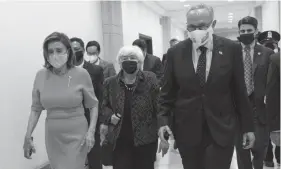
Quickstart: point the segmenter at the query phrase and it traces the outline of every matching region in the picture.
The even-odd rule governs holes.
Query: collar
[[[99,65],[100,61],[100,60],[99,56],[96,61],[91,64]]]
[[[256,43],[255,39],[250,45],[250,49],[253,50],[256,44]],[[242,48],[245,49],[246,45],[241,42]]]
[[[213,49],[213,35],[212,37],[211,35],[209,40],[204,46],[210,50],[211,52]]]

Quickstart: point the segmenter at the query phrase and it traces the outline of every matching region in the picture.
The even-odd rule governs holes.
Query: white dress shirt
[[[210,38],[208,42],[204,45],[207,49],[206,54],[206,82],[207,80],[211,66],[212,57],[213,43],[213,36],[210,36]],[[195,71],[196,73],[197,69],[197,66],[201,52],[199,48],[199,46],[197,46],[193,45],[192,56],[193,63]]]
[[[100,59],[98,58],[96,62],[93,64],[97,65],[100,65]]]

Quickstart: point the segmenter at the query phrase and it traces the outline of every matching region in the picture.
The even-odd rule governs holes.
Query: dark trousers
[[[157,141],[154,143],[149,144],[140,146],[137,147],[132,144],[128,144],[127,142],[124,142],[117,140],[116,146],[114,151],[113,154],[113,169],[154,169],[154,164],[156,156],[157,148]]]
[[[201,144],[200,144],[196,146],[189,146],[183,143],[177,142],[178,149],[180,153],[182,160],[182,162],[184,169],[229,169],[231,164],[234,148],[234,146],[231,146],[223,147],[219,145],[213,140],[209,130],[209,128],[207,124],[205,124],[203,132],[203,136]]]
[[[273,156],[273,146],[270,139],[269,138],[269,142],[267,150],[266,156],[264,160],[264,161],[269,162],[273,162],[273,159],[275,154],[275,156],[276,160],[279,165],[280,163],[280,146],[276,146],[274,153],[274,154]]]
[[[99,129],[99,124],[97,123],[95,135],[95,142],[94,146],[88,154],[87,156],[89,169],[102,169],[101,152],[100,140]],[[87,120],[88,124],[90,124],[90,114],[88,109],[85,109],[85,116]]]
[[[237,126],[236,144],[235,142],[237,157],[238,168],[241,169],[252,169],[253,167],[256,169],[263,169],[263,161],[265,157],[268,144],[269,134],[269,130],[268,125],[261,124],[258,119],[256,114],[254,100],[253,96],[249,97],[251,103],[254,110],[254,125],[255,129],[254,133],[255,135],[255,143],[253,148],[251,149],[244,149],[242,144],[243,136],[243,132],[242,134],[239,123]],[[251,160],[251,152],[253,156],[253,160]]]
[[[95,134],[95,144],[94,146],[88,154],[87,156],[88,160],[88,163],[89,169],[102,169],[101,152],[100,140],[100,136],[97,131]]]

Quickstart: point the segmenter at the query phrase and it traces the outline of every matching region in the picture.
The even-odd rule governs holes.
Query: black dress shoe
[[[267,167],[274,167],[274,163],[270,161],[264,161],[264,165]]]

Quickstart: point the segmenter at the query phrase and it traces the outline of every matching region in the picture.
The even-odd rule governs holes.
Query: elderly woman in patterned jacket
[[[154,163],[156,156],[158,138],[157,133],[157,104],[159,89],[158,82],[155,74],[151,72],[146,72],[141,70],[144,59],[141,49],[136,46],[125,46],[119,50],[117,58],[118,63],[120,64],[121,70],[116,76],[113,76],[105,80],[103,99],[101,110],[103,126],[101,128],[108,131],[105,139],[108,143],[113,145],[113,152],[112,157],[113,165],[113,169],[154,169]]]

